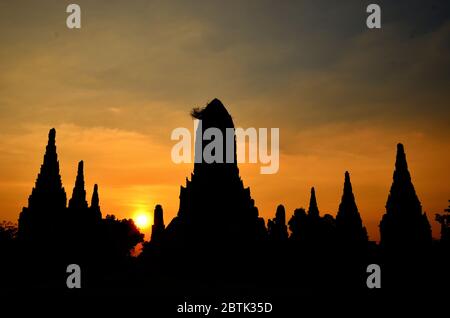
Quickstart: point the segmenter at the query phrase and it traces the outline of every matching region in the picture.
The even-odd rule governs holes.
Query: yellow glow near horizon
[[[136,213],[134,218],[133,218],[136,225],[139,229],[146,229],[150,227],[152,223],[150,214],[147,212],[143,211],[140,211],[136,212]]]

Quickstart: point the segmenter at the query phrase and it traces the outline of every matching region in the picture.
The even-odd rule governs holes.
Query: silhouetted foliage
[[[107,215],[102,224],[102,232],[104,236],[105,246],[109,251],[113,257],[126,257],[131,255],[131,251],[138,243],[143,242],[144,235],[139,230],[132,219],[125,219],[119,220],[113,215]]]
[[[0,224],[0,245],[9,243],[15,239],[18,231],[17,225],[7,221],[2,221]]]
[[[310,246],[322,246],[333,241],[335,236],[335,220],[331,215],[326,214],[321,218],[318,206],[314,186],[311,190],[310,202],[307,214],[304,209],[296,209],[289,223],[289,225],[291,232],[291,239],[295,240]]]
[[[306,238],[304,238],[306,232],[307,222],[307,217],[308,219],[306,212],[304,208],[299,208],[294,211],[293,215],[289,221],[288,223],[289,227],[289,229],[291,232],[290,239],[297,241],[302,241]]]
[[[441,242],[443,242],[447,244],[450,242],[450,204],[449,207],[448,208],[444,210],[445,214],[436,214],[436,220],[441,226]],[[449,202],[450,203],[450,199]]]
[[[277,208],[275,218],[268,221],[268,234],[270,239],[276,241],[284,241],[288,239],[288,233],[286,223],[285,209],[283,205],[280,204]]]

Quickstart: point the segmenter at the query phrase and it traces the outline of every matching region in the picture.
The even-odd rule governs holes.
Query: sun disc
[[[135,221],[136,225],[140,228],[146,228],[148,227],[150,222],[149,221],[149,217],[148,215],[144,213],[140,213],[135,217]]]

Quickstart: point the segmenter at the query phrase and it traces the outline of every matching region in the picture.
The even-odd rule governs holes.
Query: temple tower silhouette
[[[98,186],[99,185],[95,184],[93,190],[93,192],[91,200],[91,204],[89,208],[90,212],[90,215],[95,221],[100,222],[102,218],[102,215],[99,202]]]
[[[76,177],[75,185],[73,189],[72,197],[69,201],[69,209],[87,209],[88,205],[87,201],[86,200],[86,195],[84,177],[84,165],[82,160],[78,164],[77,176]]]
[[[38,240],[46,236],[50,237],[54,236],[60,225],[64,220],[66,209],[67,197],[61,179],[58,159],[56,149],[56,131],[53,127],[49,132],[45,155],[34,187],[28,201],[28,207],[24,207],[19,216],[19,221],[18,238],[25,240]]]
[[[154,212],[154,221],[152,227],[151,238],[151,242],[159,242],[161,241],[164,234],[165,227],[163,215],[163,210],[161,205],[157,204],[155,207]]]
[[[346,171],[345,174],[344,186],[342,198],[339,207],[336,218],[336,227],[339,240],[345,246],[356,246],[363,247],[368,242],[368,238],[366,229],[363,225],[361,217],[356,204],[348,171]]]
[[[384,214],[380,223],[381,245],[385,248],[398,250],[404,248],[413,248],[430,245],[432,239],[430,226],[426,214],[422,212],[422,206],[416,194],[407,165],[406,157],[403,145],[399,143],[397,146],[397,151],[395,169],[393,176],[393,181],[387,201],[386,206],[386,213]]]
[[[309,201],[308,215],[313,218],[319,218],[319,211],[316,198],[315,191],[314,187],[311,188],[310,203]]]
[[[78,164],[77,174],[73,191],[73,193],[68,205],[69,215],[69,222],[75,225],[74,231],[77,232],[79,228],[92,226],[100,222],[102,217],[99,204],[98,187],[97,185],[94,186],[90,208],[86,199],[86,194],[84,176],[84,162],[80,161]]]
[[[220,100],[215,99],[202,109],[194,109],[191,114],[195,119],[202,120],[196,131],[196,162],[190,180],[186,179],[186,186],[181,186],[180,193],[180,204],[178,214],[167,227],[167,234],[170,239],[180,241],[187,244],[192,241],[196,246],[218,243],[246,242],[259,240],[265,231],[264,220],[258,217],[258,209],[254,206],[254,201],[251,197],[249,188],[245,188],[239,175],[239,171],[236,161],[236,142],[234,132],[234,124],[232,118]],[[200,145],[204,131],[209,128],[217,128],[222,134],[224,143],[220,146],[223,153],[223,158],[234,158],[233,163],[221,163],[217,162],[209,163],[200,160],[199,156],[214,140],[203,140]],[[232,135],[227,135],[226,128],[233,128]],[[233,149],[227,149],[226,144],[227,140],[233,146]]]

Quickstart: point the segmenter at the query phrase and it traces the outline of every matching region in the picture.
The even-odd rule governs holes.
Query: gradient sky
[[[433,215],[447,207],[450,196],[450,127],[450,2],[444,1],[375,1],[382,7],[382,30],[368,30],[365,25],[367,1],[213,1],[0,1],[0,219],[15,221],[22,207],[26,205],[43,157],[49,128],[57,128],[57,144],[63,182],[69,198],[72,192],[78,160],[84,160],[86,184],[89,200],[94,182],[98,184],[103,214],[115,214],[119,217],[133,217],[140,210],[152,212],[155,204],[163,204],[166,225],[177,213],[179,188],[193,168],[190,164],[174,165],[170,158],[171,147],[170,132],[177,127],[192,127],[190,108],[201,106],[216,97],[223,101],[239,127],[280,127],[281,168],[276,175],[259,175],[259,165],[241,165],[241,174],[264,218],[273,217],[278,203],[285,204],[289,218],[295,208],[308,206],[310,187],[315,185],[320,212],[336,215],[342,192],[345,171],[349,169],[358,206],[371,239],[379,239],[378,227],[392,180],[396,143],[404,143],[415,188],[433,227],[433,237],[439,237],[439,230]],[[70,30],[65,26],[67,4],[75,2],[82,7],[82,26],[81,30]]]

